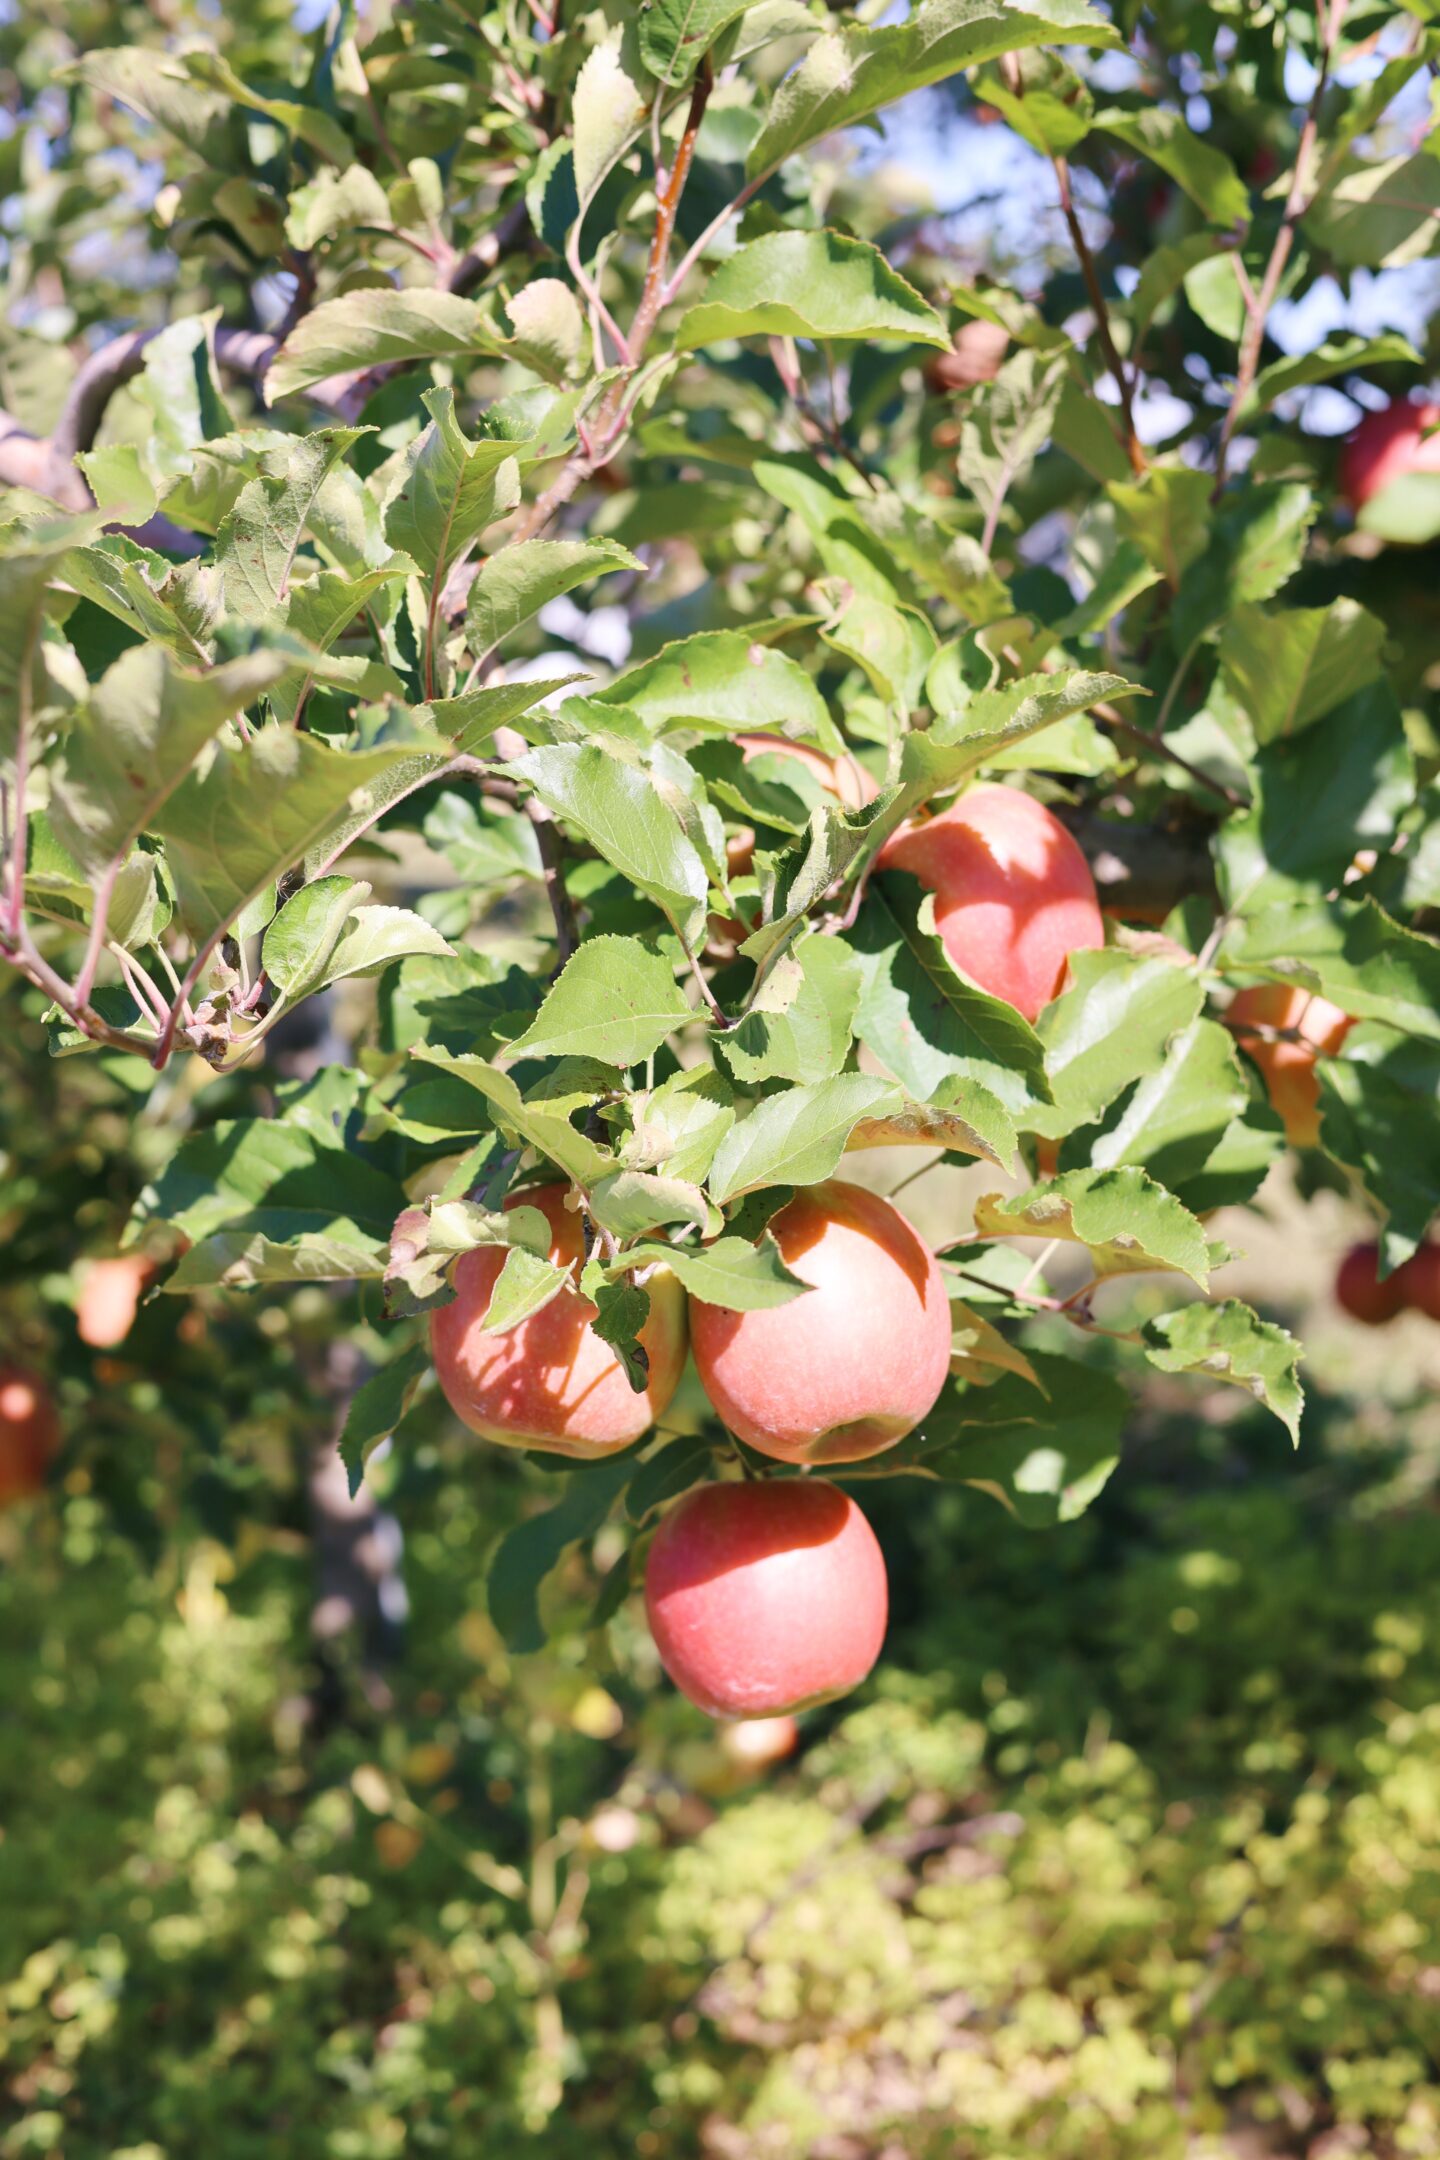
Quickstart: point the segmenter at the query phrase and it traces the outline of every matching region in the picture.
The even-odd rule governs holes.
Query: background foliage
[[[0,2152],[155,2159],[255,2142],[358,2160],[475,2137],[639,2154],[1424,2153],[1437,2143],[1433,1537],[1424,1323],[1359,1353],[1324,1298],[1323,1269],[1365,1209],[1394,1264],[1416,1249],[1437,1203],[1435,475],[1338,506],[1339,447],[1363,411],[1434,378],[1432,11],[926,2],[923,8],[504,6],[26,5],[0,21],[6,328],[0,340],[0,756],[6,765],[0,1349],[53,1378],[67,1437],[50,1498],[2,1521]],[[659,1240],[701,1272],[700,1233],[755,1234],[788,1185],[844,1169],[890,1190],[924,1157],[875,1144],[921,1135],[947,1153],[905,1203],[955,1262],[967,1363],[923,1432],[857,1486],[887,1548],[897,1605],[886,1666],[860,1705],[810,1721],[796,1765],[757,1794],[659,1678],[627,1584],[655,1505],[712,1461],[693,1384],[659,1452],[561,1479],[465,1445],[427,1381],[423,1320],[456,1248],[510,1235],[493,1213],[526,1144],[584,1185],[611,1283]],[[912,881],[869,874],[885,833],[979,771],[1023,779],[1081,838],[1112,913],[1110,941],[1032,1028],[949,966]],[[1295,1156],[1225,1013],[1233,990],[1267,980],[1318,990],[1358,1021],[1322,1066],[1321,1145]],[[170,1270],[122,1347],[93,1353],[74,1324],[86,1263],[126,1237]],[[880,795],[845,812],[793,763],[743,764],[733,737],[756,729],[859,755]],[[1005,332],[1000,373],[958,386],[936,364],[976,321]],[[1320,1381],[1298,1470],[1281,1429],[1299,1421],[1295,1326]],[[787,1293],[765,1243],[737,1261],[756,1300]],[[342,1427],[349,1470],[395,1429],[353,1503],[332,1473]],[[517,1298],[546,1288],[512,1246]]]

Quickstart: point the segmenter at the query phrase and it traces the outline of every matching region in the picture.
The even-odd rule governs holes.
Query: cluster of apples
[[[1423,1244],[1411,1258],[1382,1280],[1379,1273],[1379,1246],[1372,1240],[1355,1245],[1346,1255],[1337,1271],[1335,1298],[1344,1311],[1366,1326],[1381,1326],[1409,1309],[1440,1321],[1440,1245]]]
[[[789,1270],[811,1288],[786,1307],[740,1313],[690,1296],[663,1267],[646,1279],[651,1309],[639,1340],[648,1360],[646,1389],[634,1393],[616,1352],[594,1332],[595,1309],[574,1283],[584,1254],[578,1196],[559,1183],[524,1191],[507,1202],[540,1208],[551,1229],[551,1260],[571,1270],[573,1282],[536,1314],[499,1336],[484,1327],[504,1253],[484,1247],[463,1255],[455,1272],[455,1301],[432,1316],[432,1354],[450,1405],[472,1430],[499,1444],[594,1458],[631,1446],[663,1414],[679,1383],[689,1342],[702,1385],[727,1429],[758,1454],[806,1469],[860,1461],[896,1444],[929,1413],[949,1372],[952,1327],[944,1282],[932,1254],[890,1201],[839,1179],[800,1191],[768,1225]],[[684,1694],[717,1718],[779,1717],[846,1692],[867,1675],[883,1642],[888,1600],[884,1563],[872,1530],[854,1501],[828,1480],[769,1477],[697,1486],[666,1514],[652,1544],[646,1575],[647,1612],[663,1665]],[[1035,799],[1001,786],[980,786],[922,825],[901,829],[881,852],[879,867],[905,869],[935,894],[935,926],[948,951],[971,977],[1033,1019],[1060,987],[1072,952],[1103,944],[1103,921],[1085,857],[1066,829]],[[856,806],[868,791],[857,766],[775,738],[751,737],[741,743],[747,757],[776,752],[803,760],[838,799]]]

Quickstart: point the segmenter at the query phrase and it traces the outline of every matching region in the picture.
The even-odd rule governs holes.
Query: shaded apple
[[[670,1271],[659,1268],[644,1281],[652,1305],[639,1339],[650,1361],[646,1390],[633,1392],[620,1357],[591,1327],[597,1309],[577,1288],[584,1255],[581,1217],[565,1205],[566,1187],[554,1184],[514,1195],[505,1205],[540,1209],[551,1228],[550,1260],[572,1269],[572,1283],[537,1312],[502,1334],[485,1333],[484,1322],[507,1253],[500,1247],[478,1247],[460,1256],[455,1273],[456,1300],[431,1315],[431,1342],[437,1373],[450,1405],[469,1428],[499,1444],[589,1458],[616,1452],[637,1440],[666,1408],[681,1377],[686,1351],[685,1297]]]
[[[60,1428],[53,1402],[43,1382],[34,1374],[16,1366],[0,1366],[0,1508],[43,1490],[48,1468],[60,1446]]]
[[[1354,1246],[1346,1253],[1338,1269],[1335,1286],[1336,1301],[1346,1313],[1366,1326],[1379,1326],[1394,1318],[1407,1303],[1402,1268],[1382,1280],[1378,1273],[1379,1250],[1377,1242],[1369,1241]]]
[[[1272,1107],[1281,1118],[1290,1143],[1297,1148],[1315,1147],[1320,1134],[1318,1056],[1338,1050],[1353,1022],[1341,1009],[1299,985],[1266,984],[1240,990],[1231,1002],[1227,1017],[1235,1027],[1236,1039],[1261,1072]],[[1276,1040],[1245,1032],[1245,1024],[1297,1031],[1300,1040]]]
[[[690,1319],[696,1365],[707,1394],[726,1426],[743,1441],[769,1455],[790,1462],[837,1463],[875,1455],[904,1437],[929,1412],[949,1372],[951,1321],[945,1285],[933,1256],[904,1217],[885,1198],[843,1181],[834,1180],[801,1190],[768,1225],[791,1272],[814,1287],[784,1306],[741,1313],[691,1298]]]
[[[1017,789],[989,784],[975,787],[935,817],[897,832],[880,852],[879,867],[907,871],[935,894],[935,925],[946,950],[957,966],[993,995],[1004,999],[1031,1021],[1062,987],[1070,954],[1104,945],[1104,929],[1093,878],[1080,845],[1046,807]]]
[[[662,1663],[673,1682],[702,1710],[718,1718],[776,1718],[847,1693],[869,1674],[884,1640],[889,1593],[883,1559],[873,1532],[857,1505],[835,1486],[822,1480],[774,1478],[763,1481],[699,1486],[680,1499],[660,1524],[647,1564],[645,1592],[649,1622]]]

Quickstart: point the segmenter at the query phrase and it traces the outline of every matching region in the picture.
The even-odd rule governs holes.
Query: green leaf
[[[936,656],[936,638],[926,618],[917,611],[897,607],[860,592],[849,596],[836,619],[821,632],[826,645],[860,665],[878,696],[891,704],[909,708],[920,702],[926,675]]]
[[[209,439],[230,434],[235,424],[218,381],[212,341],[220,310],[204,314],[179,318],[146,340],[143,369],[131,387],[131,394],[147,408],[154,422],[144,446],[144,458],[151,471],[165,476],[189,471],[194,450]]]
[[[721,1141],[710,1170],[709,1185],[712,1198],[720,1204],[763,1186],[812,1184],[827,1178],[836,1167],[852,1128],[861,1120],[894,1101],[895,1090],[890,1082],[859,1074],[846,1074],[809,1086],[786,1089],[759,1102]]]
[[[242,80],[226,58],[213,50],[193,49],[183,55],[182,64],[191,77],[248,110],[268,118],[336,164],[343,165],[351,154],[351,144],[345,130],[331,115],[310,104],[294,99],[279,99],[263,94]]]
[[[703,927],[708,880],[704,865],[673,811],[647,774],[621,763],[597,746],[565,744],[533,749],[512,762],[509,770],[533,789],[545,807],[592,844],[609,863],[655,902],[688,940],[696,938]]]
[[[513,882],[517,877],[542,882],[544,874],[534,827],[528,818],[471,796],[452,791],[439,795],[426,815],[422,829],[427,843],[445,857],[465,885],[474,886]]]
[[[1013,1172],[1016,1143],[1014,1124],[1000,1100],[973,1080],[954,1075],[939,1088],[931,1101],[922,1103],[906,1098],[894,1108],[863,1120],[850,1132],[846,1152],[901,1145],[937,1148],[985,1159],[1006,1172]]]
[[[736,1080],[747,1085],[774,1078],[812,1084],[837,1074],[847,1059],[861,988],[861,971],[854,954],[836,937],[812,935],[775,963],[741,1023],[720,1038],[719,1049]]]
[[[613,1157],[575,1129],[564,1110],[532,1095],[528,1100],[512,1077],[473,1054],[455,1054],[430,1043],[415,1044],[411,1055],[463,1080],[487,1099],[493,1123],[534,1147],[575,1182],[588,1187],[616,1167]]]
[[[367,429],[327,428],[290,442],[284,451],[263,453],[256,478],[247,481],[215,534],[215,560],[223,575],[226,610],[246,623],[261,624],[272,621],[286,592],[295,554],[319,490],[333,468]]]
[[[632,1522],[641,1523],[650,1514],[713,1473],[714,1458],[711,1441],[701,1434],[686,1434],[666,1443],[640,1465],[631,1481],[626,1494],[626,1512]]]
[[[125,46],[113,46],[89,52],[75,64],[74,73],[96,96],[115,99],[168,133],[209,163],[226,164],[228,100],[199,85],[180,60],[158,51]]]
[[[651,732],[658,734],[671,724],[702,725],[716,730],[770,733],[830,741],[834,733],[827,709],[810,676],[796,661],[774,647],[754,641],[741,631],[710,631],[675,641],[595,694],[593,703],[621,707],[639,715]]]
[[[689,351],[725,340],[775,336],[824,340],[891,339],[949,348],[951,336],[939,316],[872,245],[824,229],[772,232],[741,247],[712,274],[701,299],[684,314],[676,335],[677,350]]]
[[[674,1074],[655,1090],[630,1098],[634,1131],[623,1147],[624,1160],[633,1168],[661,1168],[667,1179],[695,1182],[705,1179],[717,1146],[734,1121],[733,1095],[723,1076],[712,1068],[700,1067]]]
[[[1029,1356],[1039,1390],[1027,1376],[1006,1373],[988,1387],[948,1387],[917,1432],[869,1464],[844,1466],[837,1475],[847,1484],[853,1477],[913,1474],[971,1485],[995,1498],[1027,1528],[1045,1528],[1077,1519],[1098,1495],[1118,1463],[1122,1437],[1132,1410],[1125,1387],[1110,1373],[1062,1357],[1036,1351]]]
[[[272,361],[263,387],[269,405],[333,376],[386,364],[456,358],[500,351],[504,343],[479,303],[445,292],[420,288],[393,289],[367,287],[320,303],[299,318]]]
[[[975,1203],[975,1228],[985,1236],[1056,1238],[1088,1247],[1097,1277],[1165,1269],[1184,1273],[1204,1288],[1208,1279],[1210,1260],[1202,1226],[1175,1198],[1139,1168],[1072,1170],[1017,1197],[988,1194]]]
[[[362,1384],[351,1399],[338,1447],[346,1471],[352,1499],[359,1493],[367,1463],[377,1447],[393,1433],[410,1408],[419,1390],[434,1370],[428,1344],[416,1343],[392,1359],[383,1369]]]
[[[367,224],[388,229],[392,223],[388,199],[379,181],[367,167],[352,163],[342,171],[326,171],[291,193],[285,223],[286,236],[294,247],[308,250],[339,234]]]
[[[606,540],[554,541],[535,540],[511,545],[483,562],[470,590],[466,618],[467,641],[473,654],[485,655],[551,600],[578,586],[615,570],[643,571],[643,565],[626,549]]]
[[[1304,1396],[1296,1373],[1302,1347],[1282,1327],[1260,1320],[1251,1308],[1235,1299],[1215,1304],[1195,1303],[1147,1322],[1146,1333],[1155,1345],[1146,1351],[1150,1363],[1168,1373],[1193,1373],[1242,1387],[1279,1419],[1297,1447]]]
[[[622,1241],[670,1223],[687,1223],[703,1231],[709,1227],[712,1214],[698,1184],[678,1178],[623,1168],[596,1181],[590,1189],[590,1203],[597,1222]]]
[[[1230,689],[1250,723],[1258,744],[1297,734],[1380,674],[1386,626],[1352,600],[1342,598],[1323,608],[1275,610],[1242,603],[1228,616],[1219,646],[1219,665]]]
[[[1279,360],[1258,373],[1251,398],[1242,409],[1242,417],[1248,417],[1256,409],[1264,409],[1290,391],[1346,374],[1365,372],[1393,364],[1420,366],[1420,358],[1406,338],[1394,332],[1371,338],[1354,335],[1323,343],[1312,352]]]
[[[1035,45],[1113,46],[1119,42],[1116,31],[1079,0],[1048,0],[1046,5],[1024,10],[993,0],[926,0],[901,24],[879,28],[849,26],[817,40],[799,67],[781,81],[761,132],[749,149],[745,168],[751,178],[771,171],[808,144],[864,118],[910,92],[1007,53]]]
[[[267,726],[240,750],[218,747],[204,771],[191,771],[163,806],[152,827],[167,841],[167,857],[176,879],[181,910],[193,934],[202,938],[232,920],[251,899],[337,830],[348,812],[363,819],[373,799],[371,791],[411,753],[403,746],[345,753],[307,734]]]
[[[1037,1107],[1024,1121],[1028,1129],[1057,1138],[1092,1120],[1140,1077],[1160,1069],[1169,1043],[1196,1019],[1204,996],[1196,973],[1162,957],[1109,949],[1076,953],[1071,959],[1072,986],[1046,1008],[1037,1025],[1054,1102]]]
[[[703,57],[724,30],[755,4],[756,0],[657,0],[641,14],[638,29],[640,55],[646,67],[666,88],[679,88],[689,83]]]
[[[586,940],[568,960],[531,1025],[510,1047],[512,1057],[587,1056],[621,1069],[644,1061],[672,1032],[695,1018],[667,960],[625,937],[601,936]]]
[[[1139,1080],[1088,1147],[1090,1166],[1103,1169],[1134,1165],[1184,1198],[1182,1186],[1203,1172],[1248,1104],[1249,1094],[1230,1031],[1211,1019],[1198,1018],[1170,1041],[1161,1064]]]
[[[1297,571],[1318,506],[1309,489],[1294,483],[1261,483],[1246,487],[1218,512],[1204,547],[1183,578],[1175,609],[1175,635],[1183,646],[1229,616],[1239,603],[1268,599]]]
[[[1386,1216],[1383,1242],[1388,1266],[1407,1259],[1424,1237],[1440,1206],[1440,1051],[1435,1046],[1369,1023],[1353,1030],[1345,1043],[1345,1058],[1321,1060],[1322,1144],[1327,1153],[1357,1172],[1365,1188]]]
[[[1107,493],[1116,510],[1122,532],[1134,540],[1174,590],[1178,590],[1186,570],[1206,550],[1211,520],[1212,476],[1191,467],[1154,463],[1141,481],[1110,484]]]
[[[413,557],[431,582],[442,582],[447,569],[491,522],[514,507],[519,498],[519,475],[512,443],[492,440],[469,441],[456,420],[454,393],[446,389],[426,391],[421,400],[431,417],[430,423],[403,454],[383,507],[385,533],[390,545]]]
[[[1311,894],[1318,898],[1342,883],[1358,850],[1388,846],[1401,815],[1415,797],[1415,770],[1401,709],[1389,682],[1380,679],[1311,725],[1299,739],[1281,737],[1265,745],[1251,765],[1252,806],[1227,820],[1216,841],[1219,884],[1228,905],[1253,912],[1258,906]]]
[[[1375,901],[1334,900],[1271,904],[1231,925],[1216,956],[1223,971],[1257,976],[1314,989],[1354,1017],[1373,1019],[1420,1038],[1440,1042],[1440,945],[1395,923]]]
[[[994,689],[977,691],[957,710],[939,717],[928,731],[913,731],[904,738],[900,775],[905,791],[898,806],[903,815],[942,789],[951,788],[997,756],[1039,733],[1101,702],[1137,694],[1137,687],[1116,674],[1079,672],[1025,676]],[[901,822],[892,809],[886,820],[892,826]]]
[[[1068,155],[1087,137],[1094,115],[1094,100],[1086,84],[1057,54],[1040,49],[1016,56],[1010,81],[997,72],[988,73],[973,84],[975,96],[1001,113],[1014,131],[1035,150],[1048,157]]]
[[[1358,529],[1388,542],[1424,547],[1440,535],[1440,475],[1432,471],[1402,474],[1376,493],[1359,511],[1356,522]]]
[[[597,1462],[569,1475],[563,1499],[555,1506],[523,1521],[503,1536],[490,1563],[487,1592],[490,1614],[508,1650],[524,1655],[544,1649],[547,1638],[540,1617],[538,1600],[541,1583],[573,1544],[596,1533],[605,1521],[615,1501],[638,1467],[633,1452]]]
[[[585,347],[586,327],[580,304],[570,287],[557,278],[533,279],[505,303],[514,334],[511,346],[512,357],[552,383],[561,384],[578,368]]]
[[[571,1268],[557,1265],[517,1244],[509,1248],[494,1286],[480,1331],[491,1336],[506,1333],[543,1309],[571,1284]]]
[[[962,979],[933,930],[933,907],[922,897],[918,919],[908,896],[919,892],[913,881],[889,877],[872,881],[848,942],[860,958],[864,986],[854,1025],[859,1038],[915,1099],[930,1099],[953,1077],[979,1081],[1013,1116],[1050,1097],[1042,1045],[1034,1030],[1012,1006]]]
[[[1428,147],[1412,156],[1398,156],[1376,162],[1348,160],[1307,211],[1301,225],[1304,235],[1342,270],[1357,267],[1373,270],[1407,264],[1434,254],[1440,241],[1440,162]]]
[[[50,582],[77,544],[94,530],[95,519],[56,519],[36,526],[0,528],[0,752],[9,755],[15,742],[21,710],[35,710],[43,701],[43,680],[37,662],[46,593]]]
[[[805,1294],[810,1286],[787,1269],[773,1238],[767,1230],[756,1244],[740,1236],[725,1235],[700,1248],[645,1243],[628,1249],[615,1264],[626,1268],[662,1264],[669,1267],[689,1294],[726,1310],[747,1311],[775,1308]]]
[[[58,832],[75,858],[93,872],[126,855],[142,833],[149,829],[200,753],[227,720],[257,699],[285,670],[281,655],[259,651],[198,676],[181,670],[161,647],[143,646],[130,648],[110,667],[79,712],[52,773],[52,812]]]
[[[1195,135],[1178,112],[1153,104],[1137,111],[1105,110],[1096,116],[1094,127],[1118,139],[1165,171],[1213,224],[1230,227],[1249,223],[1249,193],[1230,159],[1210,143]]]
[[[576,78],[572,99],[572,123],[575,185],[582,213],[593,199],[603,179],[637,133],[646,115],[649,101],[627,73],[615,42],[594,46]]]
[[[992,521],[1013,485],[1028,472],[1037,454],[1052,435],[1056,414],[1069,375],[1066,354],[1023,349],[1005,362],[995,377],[970,397],[962,424],[957,469],[961,482]]]

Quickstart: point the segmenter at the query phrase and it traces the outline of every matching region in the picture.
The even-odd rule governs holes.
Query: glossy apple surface
[[[982,784],[927,822],[899,830],[880,851],[879,866],[907,871],[935,894],[935,926],[955,964],[990,993],[1007,1001],[1031,1021],[1062,987],[1070,954],[1104,945],[1104,926],[1087,859],[1073,837],[1045,806],[1017,789]]]
[[[565,1206],[566,1187],[557,1184],[520,1193],[505,1204],[539,1208],[551,1226],[550,1259],[572,1268],[576,1282],[519,1325],[501,1334],[484,1333],[484,1322],[506,1253],[500,1248],[476,1248],[462,1255],[455,1272],[456,1300],[431,1315],[431,1343],[437,1374],[452,1408],[469,1428],[501,1445],[536,1448],[584,1458],[613,1453],[635,1442],[665,1409],[678,1385],[686,1353],[685,1299],[678,1281],[666,1270],[658,1270],[643,1283],[651,1298],[650,1314],[639,1339],[651,1362],[645,1392],[633,1392],[620,1359],[591,1327],[597,1308],[577,1289],[584,1244],[580,1215]]]
[[[778,1478],[755,1482],[699,1486],[683,1497],[665,1517],[653,1541],[644,1584],[649,1622],[663,1666],[680,1690],[710,1715],[723,1718],[776,1718],[844,1694],[864,1680],[878,1656],[885,1633],[889,1593],[884,1563],[874,1532],[853,1500],[822,1479]]]
[[[739,1313],[692,1298],[690,1321],[696,1365],[706,1392],[727,1427],[746,1443],[778,1459],[800,1463],[835,1463],[871,1457],[904,1437],[930,1410],[948,1374],[952,1327],[944,1283],[933,1256],[898,1210],[883,1197],[834,1179],[800,1191],[769,1225],[789,1270],[813,1288],[782,1307]]]

